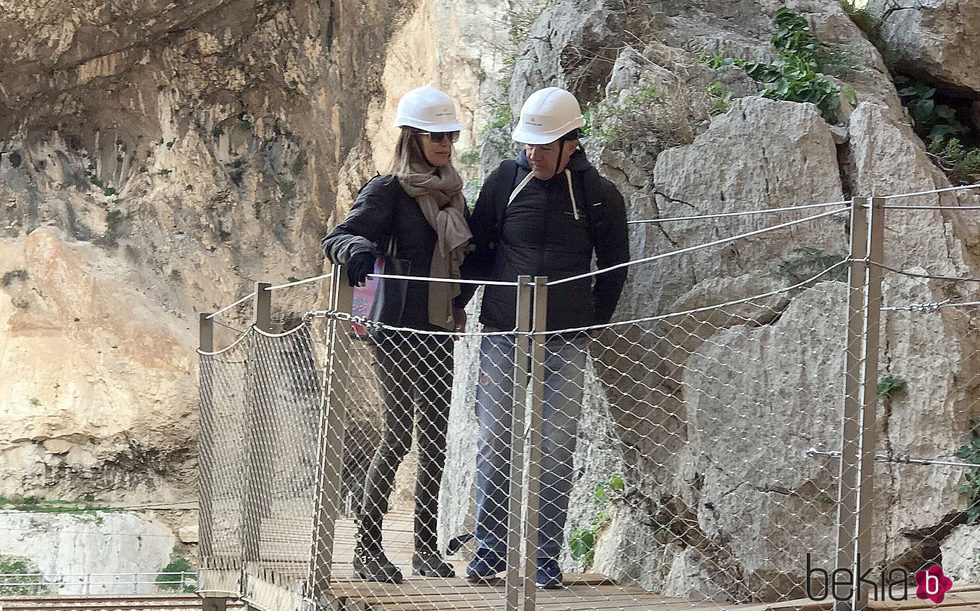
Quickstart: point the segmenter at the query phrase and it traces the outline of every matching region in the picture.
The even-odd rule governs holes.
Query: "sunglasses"
[[[428,136],[433,143],[441,143],[444,139],[448,137],[450,141],[454,143],[458,140],[460,132],[459,131],[445,132],[435,132],[417,131],[417,135],[423,135]]]

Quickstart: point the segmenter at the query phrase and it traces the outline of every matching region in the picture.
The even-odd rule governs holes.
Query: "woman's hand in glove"
[[[347,267],[347,274],[350,286],[352,287],[365,285],[367,275],[374,271],[375,255],[369,252],[360,252],[348,258]]]

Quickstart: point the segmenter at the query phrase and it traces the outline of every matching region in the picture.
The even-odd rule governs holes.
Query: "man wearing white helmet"
[[[578,132],[585,124],[578,102],[570,92],[552,86],[532,93],[524,104],[512,139],[526,145],[515,161],[504,161],[484,184],[470,220],[473,249],[462,268],[464,278],[514,282],[519,275],[544,276],[556,280],[589,273],[594,253],[598,270],[630,260],[624,200],[613,184],[600,176],[579,148]],[[572,473],[572,460],[582,399],[587,336],[579,332],[549,334],[546,346],[538,543],[536,584],[543,588],[561,587],[562,573],[557,561],[562,544]],[[488,335],[482,339],[476,409],[480,426],[477,459],[477,553],[467,567],[467,579],[472,582],[486,581],[505,569],[514,354],[514,338],[510,335]],[[547,328],[548,332],[609,323],[626,279],[625,268],[549,287]],[[504,286],[486,286],[484,292],[480,321],[488,331],[507,331],[515,328],[516,288]],[[464,286],[456,305],[463,306],[473,293]]]
[[[470,235],[465,218],[461,179],[452,165],[452,145],[461,130],[451,98],[434,87],[420,87],[407,92],[399,102],[394,126],[401,129],[390,174],[373,178],[363,186],[348,216],[321,241],[324,252],[331,261],[345,265],[350,286],[363,285],[379,256],[386,252],[409,263],[408,275],[457,279]],[[438,554],[436,524],[438,495],[445,461],[446,433],[452,385],[453,347],[451,336],[402,332],[381,328],[372,335],[376,346],[377,370],[384,407],[384,435],[369,467],[358,512],[359,524],[353,564],[355,577],[384,582],[402,582],[402,573],[385,555],[382,548],[382,519],[387,510],[396,470],[411,446],[416,407],[419,461],[415,495],[415,551],[412,562],[413,573],[433,577],[453,577],[453,568]],[[458,283],[407,282],[403,308],[395,319],[378,321],[393,326],[430,331],[463,331],[466,315],[452,304],[459,291]]]

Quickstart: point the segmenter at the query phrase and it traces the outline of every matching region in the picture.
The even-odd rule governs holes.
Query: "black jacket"
[[[515,282],[518,275],[544,276],[556,280],[589,272],[594,252],[598,270],[630,260],[625,207],[622,196],[611,182],[599,176],[580,149],[571,157],[569,164],[578,215],[576,220],[565,174],[561,173],[546,182],[532,178],[510,205],[505,205],[512,191],[530,170],[525,154],[520,152],[513,182],[506,179],[515,172],[505,170],[503,164],[489,176],[482,188],[470,220],[473,249],[467,256],[462,272],[464,278]],[[626,279],[626,267],[621,269],[548,288],[547,330],[557,330],[609,323]],[[485,325],[504,330],[515,329],[516,289],[511,287],[487,286],[484,291],[480,321]],[[457,305],[464,305],[474,293],[464,285],[462,294],[457,300]],[[587,193],[592,195],[597,201],[587,201]]]
[[[334,263],[345,264],[351,256],[360,252],[368,252],[376,256],[387,253],[390,239],[395,238],[396,257],[410,261],[410,275],[424,277],[429,276],[432,255],[437,242],[437,235],[424,216],[416,201],[404,191],[397,179],[390,176],[377,176],[364,185],[346,219],[322,239],[321,243],[325,256]],[[432,330],[437,328],[428,322],[428,284],[424,282],[408,281],[405,303],[400,326]]]

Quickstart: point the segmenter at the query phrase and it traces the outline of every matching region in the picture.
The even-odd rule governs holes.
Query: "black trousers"
[[[380,545],[382,519],[387,510],[397,468],[411,447],[414,422],[417,434],[419,461],[415,492],[415,552],[437,553],[437,508],[439,491],[445,463],[446,435],[451,398],[453,363],[453,342],[451,337],[382,330],[376,338],[377,371],[384,403],[384,436],[372,459],[367,476],[361,508],[361,527],[367,543]]]

